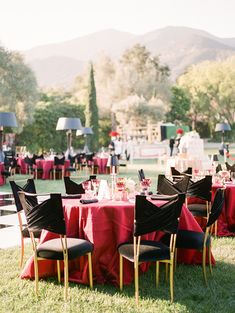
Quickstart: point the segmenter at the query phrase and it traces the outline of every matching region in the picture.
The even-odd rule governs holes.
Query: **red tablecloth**
[[[45,179],[50,179],[50,171],[53,167],[54,163],[54,160],[48,160],[40,159],[36,159],[36,166],[43,169],[42,177],[40,178]],[[69,168],[70,164],[70,162],[69,160],[65,160],[65,164],[64,165],[65,169]],[[59,165],[58,167],[60,167]]]
[[[94,162],[94,165],[98,165],[99,170],[99,174],[105,174],[106,172],[106,167],[108,160],[108,158],[93,157],[95,158],[93,158]]]
[[[27,169],[28,167],[24,160],[24,157],[18,157],[17,159],[17,163],[20,167],[20,170],[21,174],[27,174]]]
[[[102,201],[89,205],[84,205],[80,204],[79,200],[68,200],[63,200],[66,223],[68,237],[77,237],[86,239],[90,241],[94,244],[94,250],[92,258],[93,268],[94,282],[102,284],[105,283],[111,283],[117,285],[119,281],[119,257],[117,247],[120,243],[132,239],[133,233],[134,205],[133,203],[118,201]],[[87,259],[85,256],[80,263],[76,260],[70,262],[69,279],[71,281],[88,284],[88,266]],[[179,249],[178,252],[178,262],[189,264],[201,264],[202,260],[202,255],[200,251]],[[199,225],[185,206],[183,206],[179,227],[183,229],[202,231]],[[56,276],[56,261],[47,260],[45,261],[40,261],[39,268],[39,277]],[[133,279],[133,265],[124,259],[124,284],[129,284]],[[33,256],[28,261],[21,275],[21,278],[34,278],[34,273]],[[47,231],[43,231],[40,241],[42,242],[56,237],[56,235]],[[159,240],[163,233],[159,232],[154,232],[145,237],[151,239]],[[148,265],[143,264],[141,270],[143,271],[147,270]]]
[[[0,163],[0,186],[5,184],[5,178],[2,174],[1,175],[2,171],[4,171],[5,167],[4,168],[4,163]]]
[[[226,184],[225,195],[225,202],[224,207],[220,216],[218,220],[218,236],[235,236],[235,185],[228,183],[230,184]],[[218,185],[213,185],[212,190],[212,198],[213,198],[217,188],[222,187]]]

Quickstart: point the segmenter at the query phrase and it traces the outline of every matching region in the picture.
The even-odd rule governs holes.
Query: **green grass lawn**
[[[74,312],[78,313],[85,312],[89,313],[96,312],[142,312],[147,313],[162,312],[178,312],[205,313],[210,312],[235,313],[235,238],[218,238],[213,241],[213,252],[216,262],[212,278],[208,273],[209,283],[206,288],[203,278],[201,266],[178,265],[174,276],[174,303],[170,304],[169,285],[164,282],[164,268],[161,268],[161,283],[159,287],[155,288],[155,270],[153,265],[148,272],[140,276],[140,305],[136,308],[134,296],[134,285],[125,286],[122,293],[117,287],[110,285],[94,285],[93,291],[87,286],[70,283],[69,288],[69,300],[65,304],[63,298],[63,285],[58,284],[56,277],[39,281],[39,295],[38,300],[34,294],[34,281],[20,279],[19,259],[20,251],[19,247],[0,251],[0,313],[19,312]],[[155,190],[158,172],[165,172],[152,161],[145,165],[139,162],[122,169],[119,176],[131,177],[138,182],[137,169],[144,168],[146,176],[152,178],[153,184],[151,190]],[[64,193],[64,181],[48,181],[36,180],[36,187],[38,192],[59,192]],[[79,182],[88,177],[88,173],[83,172],[72,178]],[[25,260],[31,255],[31,245],[26,245]],[[20,183],[28,176],[16,175],[15,179]],[[9,182],[5,185],[0,187],[2,191],[10,191]],[[109,175],[103,175],[99,178],[110,179]]]
[[[0,266],[1,270],[0,281],[0,313],[19,312],[109,312],[147,312],[151,313],[156,312],[181,312],[204,313],[208,312],[235,313],[235,240],[232,238],[219,238],[214,240],[213,249],[213,253],[216,260],[216,265],[213,271],[213,277],[209,276],[209,282],[208,287],[205,286],[202,275],[202,270],[200,266],[178,265],[174,277],[175,284],[174,288],[175,300],[172,305],[169,300],[169,286],[165,282],[163,277],[165,268],[161,268],[161,284],[157,289],[154,282],[155,274],[153,265],[149,271],[140,277],[140,303],[138,309],[135,305],[133,283],[129,286],[125,286],[123,292],[119,291],[118,287],[110,285],[95,285],[93,290],[90,290],[88,286],[70,283],[69,288],[69,300],[65,304],[63,298],[63,285],[59,285],[56,279],[52,278],[45,280],[40,280],[39,285],[39,295],[38,300],[34,294],[34,281],[19,279],[20,271],[18,263],[20,250],[17,248],[4,250],[0,250]],[[30,245],[26,246],[26,258],[29,257],[31,252]]]

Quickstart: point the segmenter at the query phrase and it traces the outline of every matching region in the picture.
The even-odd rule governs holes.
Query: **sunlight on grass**
[[[235,242],[234,238],[216,238],[213,243],[213,252],[217,263],[214,268],[212,278],[209,274],[209,282],[208,287],[205,286],[202,275],[202,270],[200,266],[178,265],[175,274],[175,302],[170,305],[169,296],[169,288],[164,279],[164,268],[161,268],[160,286],[156,289],[155,284],[155,269],[152,265],[149,271],[140,277],[140,304],[138,308],[135,305],[133,283],[129,286],[125,286],[123,292],[119,291],[118,287],[110,285],[95,285],[92,291],[87,286],[70,283],[69,288],[69,299],[67,303],[64,303],[63,296],[63,285],[58,284],[56,278],[51,278],[39,281],[39,295],[38,300],[34,294],[34,281],[28,280],[22,280],[19,278],[20,272],[18,265],[19,254],[20,252],[19,248],[0,250],[0,266],[1,270],[0,283],[0,289],[1,313],[18,312],[105,312],[144,312],[148,313],[159,312],[163,313],[166,312],[190,312],[194,313],[215,312],[219,312],[230,313],[235,312],[235,293],[234,289],[235,283]],[[31,252],[31,247],[27,244],[26,251],[26,256],[29,257]]]

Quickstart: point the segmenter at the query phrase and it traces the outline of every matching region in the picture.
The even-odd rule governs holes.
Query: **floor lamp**
[[[82,135],[83,135],[85,139],[85,143],[83,151],[85,152],[83,153],[87,153],[91,152],[89,150],[88,141],[88,137],[89,135],[93,135],[93,131],[92,128],[88,127],[83,127],[82,130],[77,130],[76,134],[77,136]]]
[[[3,128],[6,127],[18,127],[16,118],[15,113],[11,112],[0,112],[0,151],[4,150],[3,149]]]
[[[221,144],[221,146],[225,147],[224,146],[224,136],[226,131],[231,131],[231,128],[229,124],[228,123],[224,123],[224,122],[222,123],[217,123],[215,128],[215,132],[221,132],[222,136],[221,141],[222,139]],[[226,153],[224,150],[224,162],[226,162]]]
[[[62,117],[58,119],[57,123],[56,130],[67,130],[66,135],[67,133],[67,149],[69,153],[71,149],[72,139],[72,130],[81,130],[82,128],[81,122],[79,118],[74,118]]]

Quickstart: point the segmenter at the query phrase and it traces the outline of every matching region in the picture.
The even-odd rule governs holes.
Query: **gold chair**
[[[224,203],[224,189],[220,188],[216,192],[215,197],[211,209],[209,213],[205,232],[198,232],[186,230],[178,230],[177,238],[176,243],[176,254],[177,252],[177,248],[190,249],[194,249],[202,251],[202,262],[203,274],[205,282],[207,285],[206,266],[206,256],[208,252],[208,260],[210,271],[212,274],[211,251],[211,235],[215,224],[222,211]]]
[[[64,299],[67,300],[68,292],[68,261],[82,256],[87,255],[88,259],[89,275],[89,279],[90,287],[93,288],[92,267],[91,254],[93,250],[93,244],[87,240],[75,238],[66,238],[66,227],[62,202],[61,194],[50,194],[48,199],[35,206],[32,206],[28,199],[37,196],[29,193],[19,192],[19,197],[25,213],[33,249],[34,253],[35,288],[36,295],[38,295],[38,278],[39,280],[38,269],[39,261],[48,259],[57,261],[58,279],[60,283],[60,261],[64,261]],[[52,239],[44,242],[37,245],[34,235],[35,231],[39,231],[43,229],[59,234],[59,238]]]
[[[18,193],[19,191],[23,191],[32,193],[36,193],[36,189],[35,187],[34,180],[32,179],[28,179],[26,184],[22,187],[16,184],[14,180],[9,182],[11,187],[14,199],[17,212],[18,219],[20,231],[21,241],[21,249],[20,262],[20,266],[21,268],[23,264],[24,252],[24,241],[26,238],[30,238],[30,236],[27,225],[24,224],[22,220],[22,216],[21,215],[23,211],[23,208],[20,201]],[[41,234],[41,231],[38,231],[34,234],[35,238],[39,238]],[[37,201],[37,199],[33,199],[31,200]]]
[[[139,296],[139,264],[146,262],[156,262],[156,283],[158,286],[159,278],[159,262],[163,262],[170,265],[170,288],[171,302],[173,302],[173,273],[176,237],[178,226],[178,220],[181,213],[182,206],[186,195],[181,193],[174,199],[159,207],[148,201],[145,196],[136,196],[134,229],[134,235],[133,242],[126,242],[119,245],[118,249],[120,257],[120,289],[123,290],[123,257],[134,264],[134,270],[135,292],[136,304],[138,304]],[[158,230],[166,231],[166,232],[171,233],[170,247],[161,242],[146,240],[141,240],[141,236]]]

